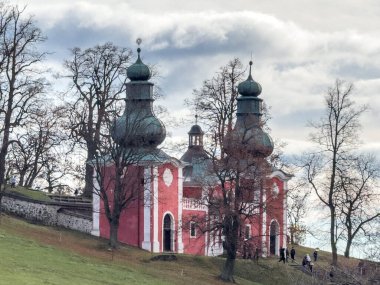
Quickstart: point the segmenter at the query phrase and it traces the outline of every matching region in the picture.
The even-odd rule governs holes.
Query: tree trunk
[[[330,208],[330,222],[331,220],[330,229],[330,238],[332,253],[332,265],[336,266],[338,265],[338,261],[337,248],[335,238],[335,210],[334,208]]]
[[[85,181],[85,185],[84,190],[82,195],[85,197],[90,198],[92,197],[93,187],[93,168],[91,165],[87,164],[86,165]]]
[[[236,257],[238,241],[239,228],[239,218],[235,216],[230,216],[225,218],[224,231],[225,229],[225,247],[227,251],[227,258],[222,271],[220,277],[223,281],[230,282],[235,282],[233,277],[234,273],[234,268]]]
[[[294,241],[294,229],[292,226],[290,230],[290,237],[292,246],[293,245],[295,244]]]
[[[3,191],[2,193],[0,189],[0,217],[1,219],[2,211],[2,205]]]
[[[118,246],[118,238],[119,220],[117,219],[112,219],[110,222],[110,235],[109,244],[111,248],[117,248]]]
[[[344,255],[346,258],[350,258],[350,248],[352,244],[352,238],[348,238],[345,251],[344,254]]]
[[[234,275],[234,272],[235,258],[231,258],[229,254],[228,255],[225,263],[221,274],[220,277],[223,281],[230,282],[235,282],[233,275]]]

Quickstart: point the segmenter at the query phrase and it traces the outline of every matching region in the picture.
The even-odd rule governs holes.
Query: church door
[[[164,218],[163,237],[164,240],[163,243],[164,248],[162,249],[165,251],[173,251],[172,246],[172,220],[170,215],[168,214],[166,214]]]
[[[278,241],[279,236],[278,235],[279,231],[278,227],[278,223],[276,221],[272,221],[271,225],[270,226],[270,254],[273,255],[277,255],[279,254]]]

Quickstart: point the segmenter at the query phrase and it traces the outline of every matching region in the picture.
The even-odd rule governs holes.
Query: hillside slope
[[[226,284],[216,279],[225,259],[219,258],[201,257],[182,255],[177,255],[178,260],[174,262],[162,261],[151,261],[152,254],[132,247],[123,246],[119,250],[112,252],[107,249],[107,241],[76,232],[31,224],[19,219],[4,215],[1,217],[0,232],[0,284],[53,284],[68,285],[79,284],[83,285],[90,284],[219,284]],[[258,264],[248,260],[237,260],[236,269],[236,280],[238,284],[313,284],[311,277],[287,264],[278,263],[276,259],[261,259]]]

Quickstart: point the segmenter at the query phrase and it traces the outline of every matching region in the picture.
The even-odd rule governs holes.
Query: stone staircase
[[[330,284],[328,285],[339,284],[334,282],[333,282],[329,272],[323,268],[314,263],[313,269],[312,273],[308,267],[301,266],[303,265],[299,263],[295,261],[296,262],[288,262],[289,266],[296,270],[300,271],[307,275],[312,276],[315,281],[316,282],[312,284]]]

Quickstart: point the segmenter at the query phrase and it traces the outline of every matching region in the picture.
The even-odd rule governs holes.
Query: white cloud
[[[66,43],[66,48],[110,41],[133,48],[137,37],[143,37],[143,57],[147,62],[156,64],[161,68],[163,77],[160,84],[167,96],[162,102],[176,116],[187,114],[182,100],[191,95],[193,88],[200,87],[204,79],[211,78],[218,67],[225,64],[234,57],[239,57],[246,63],[252,51],[254,56],[254,78],[263,85],[262,97],[272,108],[273,135],[289,141],[294,138],[302,145],[307,138],[306,121],[312,118],[317,119],[323,106],[323,94],[337,77],[356,83],[358,91],[354,98],[359,104],[371,104],[372,110],[363,117],[364,141],[369,144],[379,141],[378,129],[380,98],[377,93],[380,88],[380,39],[375,31],[380,25],[380,4],[373,0],[359,1],[307,1],[301,0],[285,1],[218,1],[218,5],[213,1],[174,1],[165,0],[157,2],[134,0],[126,2],[117,0],[107,1],[94,0],[90,1],[29,0],[28,11],[36,15],[42,29],[49,33],[52,39],[61,39],[58,45],[51,43],[50,47],[60,49]]]

